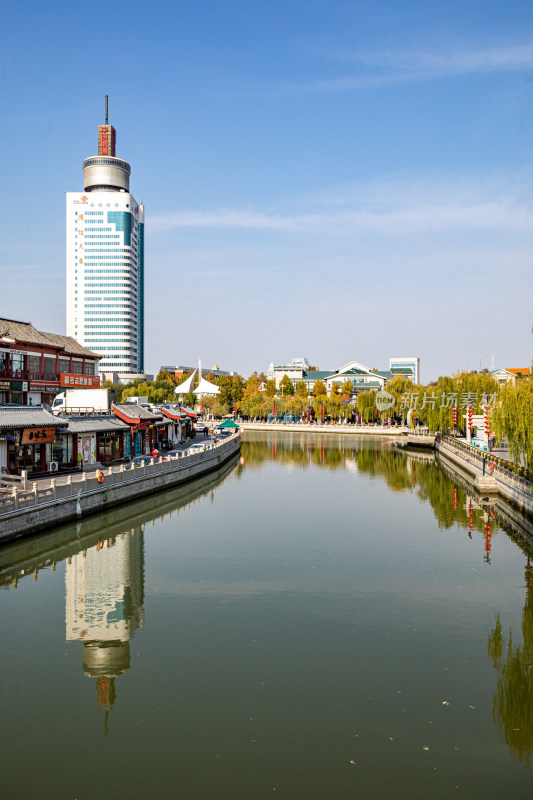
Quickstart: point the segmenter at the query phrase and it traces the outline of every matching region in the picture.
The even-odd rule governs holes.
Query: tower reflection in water
[[[116,700],[115,679],[125,673],[130,665],[130,641],[137,629],[144,625],[144,533],[141,527],[108,539],[101,538],[93,547],[82,551],[68,559],[66,567],[66,640],[71,641],[80,639],[84,642],[83,659],[83,669],[86,676],[96,678],[97,698],[98,705],[105,711],[105,733],[108,733],[108,715]]]

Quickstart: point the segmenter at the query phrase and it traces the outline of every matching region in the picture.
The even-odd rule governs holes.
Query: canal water
[[[82,800],[136,798],[341,800],[345,798],[531,798],[533,791],[533,584],[526,522],[475,497],[427,453],[402,451],[389,441],[323,435],[245,433],[241,457],[201,481],[0,549],[2,659],[2,797]]]

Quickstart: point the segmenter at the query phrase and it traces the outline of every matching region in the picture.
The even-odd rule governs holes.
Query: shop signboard
[[[30,381],[30,390],[44,392],[49,393],[53,393],[51,392],[57,393],[59,388],[59,384],[57,383],[54,385],[45,383],[41,381]]]
[[[28,382],[26,381],[11,381],[10,386],[11,391],[28,391]]]
[[[55,433],[55,427],[43,427],[41,428],[27,428],[23,429],[21,440],[20,444],[38,444],[52,442],[54,441]]]
[[[61,387],[67,387],[88,388],[92,389],[101,387],[100,378],[99,376],[95,376],[67,373],[60,373],[60,383]]]
[[[0,381],[0,391],[9,391],[11,386],[10,382],[8,381]]]

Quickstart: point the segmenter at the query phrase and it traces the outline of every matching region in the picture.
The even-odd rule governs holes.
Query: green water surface
[[[200,481],[0,549],[2,718],[2,797],[82,800],[148,798],[215,800],[358,798],[532,798],[533,790],[533,594],[527,524],[500,504],[484,503],[426,453],[406,453],[388,441],[319,435],[246,433],[240,458]]]

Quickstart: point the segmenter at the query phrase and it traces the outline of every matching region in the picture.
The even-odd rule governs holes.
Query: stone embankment
[[[328,434],[342,434],[376,436],[399,437],[403,438],[407,435],[417,437],[423,433],[403,426],[361,425],[357,424],[305,423],[242,422],[238,422],[243,430],[264,431],[298,432]]]
[[[522,513],[533,517],[533,498],[531,481],[517,474],[511,469],[499,463],[497,459],[492,459],[491,455],[461,441],[456,441],[448,435],[436,441],[435,446],[438,457],[464,477],[481,493],[489,495],[499,494],[503,497]]]
[[[154,458],[148,463],[116,466],[103,470],[103,483],[98,482],[97,473],[85,473],[60,480],[53,480],[41,486],[36,481],[30,490],[20,490],[15,485],[11,491],[0,493],[0,542],[32,534],[68,521],[82,518],[120,504],[133,502],[139,498],[187,482],[216,469],[239,452],[242,443],[238,434],[215,444],[206,446],[204,451],[190,455],[186,454],[169,458]]]

